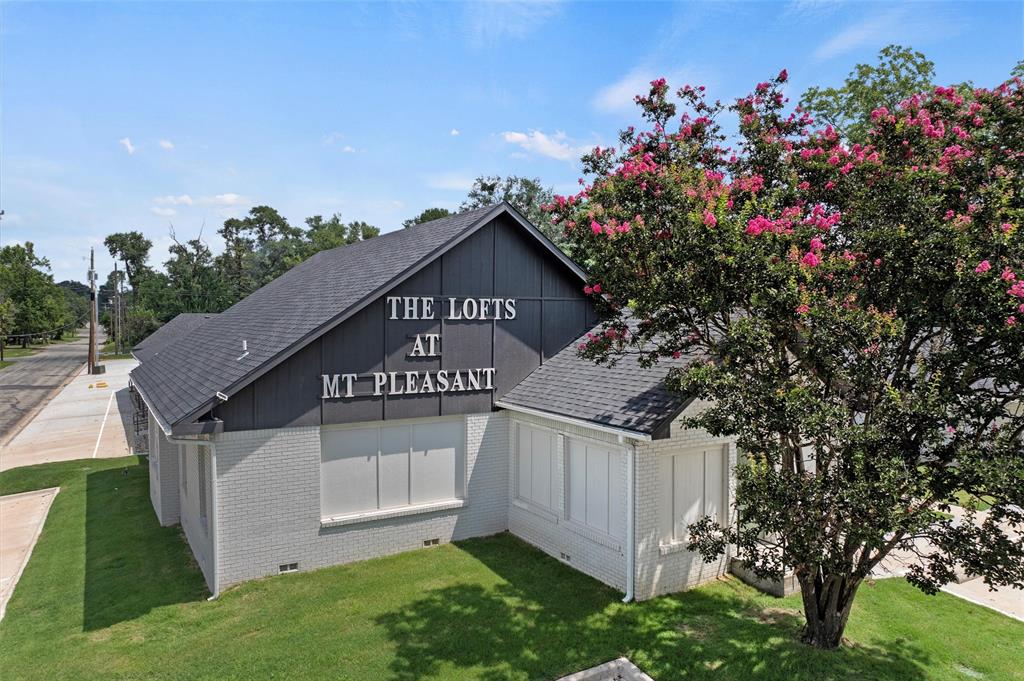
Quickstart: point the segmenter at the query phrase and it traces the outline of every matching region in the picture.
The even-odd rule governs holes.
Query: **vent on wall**
[[[568,553],[560,552],[560,559],[566,562],[571,562],[571,557]]]
[[[439,545],[439,538],[431,538],[433,539],[428,539],[423,541],[423,545],[426,547],[427,546],[435,546]]]
[[[279,565],[279,574],[282,574],[296,572],[298,571],[298,563],[296,562]]]

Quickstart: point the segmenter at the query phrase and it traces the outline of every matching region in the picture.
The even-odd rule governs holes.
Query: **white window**
[[[623,453],[618,448],[567,438],[568,454],[567,477],[568,515],[570,520],[617,538],[624,537],[624,515],[625,500],[623,474]]]
[[[463,498],[465,482],[464,422],[460,419],[360,428],[322,429],[321,472],[321,510],[323,518],[334,518],[455,500]]]
[[[727,490],[728,446],[717,445],[712,447],[695,449],[673,455],[663,456],[659,462],[659,507],[660,541],[664,544],[688,542],[688,526],[708,515],[720,523],[727,520]]]
[[[553,431],[530,427],[522,424],[516,424],[516,463],[517,469],[516,484],[517,498],[530,503],[552,510],[556,509],[557,501],[555,484],[557,459],[556,452],[556,435]]]

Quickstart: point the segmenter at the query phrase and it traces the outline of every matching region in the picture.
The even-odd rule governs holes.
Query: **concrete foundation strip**
[[[49,513],[53,500],[60,491],[60,487],[54,487],[8,495],[0,497],[0,501],[7,500],[15,500],[19,498],[51,492],[46,507],[34,529],[32,538],[29,547],[15,573],[10,578],[10,588],[6,598],[0,600],[0,621],[4,617],[8,601],[13,595],[14,589],[30,559]]]

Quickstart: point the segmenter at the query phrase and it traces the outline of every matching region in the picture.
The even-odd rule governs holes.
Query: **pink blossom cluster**
[[[821,263],[821,259],[819,255],[813,251],[808,251],[803,257],[800,261],[802,265],[813,268]]]
[[[615,173],[624,178],[631,178],[644,173],[656,173],[658,169],[657,163],[653,160],[653,156],[650,152],[646,152],[638,159],[628,159],[623,162],[621,167]]]
[[[764,187],[764,178],[760,175],[755,174],[750,176],[737,178],[734,182],[732,186],[736,190],[749,192],[754,195]]]
[[[842,215],[839,211],[828,213],[823,204],[815,204],[812,208],[810,214],[804,219],[803,224],[812,225],[822,231],[827,232],[837,225],[841,219]]]
[[[610,236],[629,232],[632,226],[629,220],[619,222],[613,218],[604,225],[602,225],[595,219],[591,219],[591,226],[592,232],[596,235],[604,233]]]
[[[592,285],[586,285],[583,289],[584,293],[588,295],[595,294],[600,294],[602,291],[602,287],[600,283],[596,283]]]
[[[773,233],[785,233],[791,231],[788,222],[782,220],[772,221],[762,215],[759,215],[749,221],[745,233],[752,236],[757,236],[766,231]]]

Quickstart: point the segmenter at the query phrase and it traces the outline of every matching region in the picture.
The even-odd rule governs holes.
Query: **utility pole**
[[[114,300],[112,326],[114,333],[114,348],[115,354],[121,354],[121,341],[123,334],[121,326],[121,291],[120,276],[117,262],[115,258],[114,265],[115,293]]]
[[[90,311],[89,334],[88,363],[88,370],[89,374],[95,373],[97,359],[96,348],[96,328],[98,320],[98,316],[97,307],[98,303],[96,289],[96,276],[94,260],[94,249],[90,249],[90,267],[88,272],[88,276],[90,287]]]

